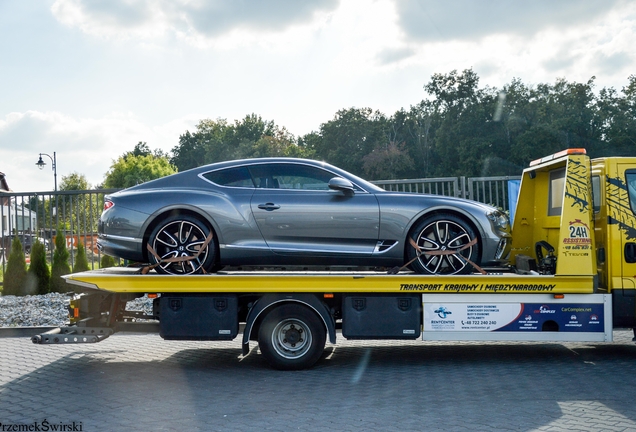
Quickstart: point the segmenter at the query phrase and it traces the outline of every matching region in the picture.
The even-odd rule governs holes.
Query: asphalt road
[[[50,430],[113,431],[136,430],[159,431],[257,430],[500,431],[583,431],[636,431],[636,374],[634,370],[636,351],[630,331],[615,331],[615,343],[496,343],[347,341],[339,335],[337,347],[328,344],[323,359],[310,371],[282,372],[270,369],[253,343],[249,356],[241,357],[240,336],[233,342],[193,342],[165,341],[156,335],[116,335],[98,344],[51,346],[33,345],[28,338],[0,338],[0,430]]]

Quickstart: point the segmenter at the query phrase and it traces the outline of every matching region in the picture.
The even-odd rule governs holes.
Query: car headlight
[[[508,233],[510,229],[510,225],[508,216],[504,213],[498,210],[494,210],[486,215],[491,222],[494,228],[502,232]]]

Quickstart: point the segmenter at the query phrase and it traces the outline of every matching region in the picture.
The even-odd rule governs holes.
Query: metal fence
[[[388,191],[394,191],[416,193],[424,193],[456,197],[469,199],[492,205],[507,211],[510,210],[510,196],[509,185],[510,180],[520,180],[521,176],[475,177],[453,177],[418,179],[390,180],[373,181],[374,184]]]
[[[70,266],[75,262],[77,247],[80,242],[84,245],[89,264],[94,269],[100,261],[101,257],[97,247],[97,223],[103,208],[104,195],[118,189],[92,190],[24,193],[4,192],[0,193],[0,261],[4,271],[14,236],[19,237],[25,254],[28,260],[32,244],[37,239],[45,245],[48,261],[52,261],[56,236],[62,235],[70,254]]]
[[[101,260],[101,255],[96,246],[97,234],[97,223],[103,208],[104,195],[119,189],[46,192],[14,193],[0,192],[0,264],[4,271],[14,235],[19,235],[27,259],[32,245],[37,237],[46,247],[48,261],[52,261],[54,246],[54,240],[57,235],[63,235],[70,254],[70,264],[73,265],[77,252],[77,246],[80,242],[84,245],[90,267],[95,268]],[[521,177],[454,177],[374,181],[373,183],[389,191],[433,194],[471,199],[509,210],[509,180],[517,180]]]
[[[511,210],[510,207],[510,196],[511,192],[515,194],[512,198],[515,203],[518,189],[510,190],[511,180],[520,182],[521,176],[499,176],[497,177],[477,177],[467,178],[467,198],[484,203],[489,204],[507,211]]]
[[[445,177],[441,178],[426,178],[416,179],[394,180],[389,180],[373,181],[374,184],[388,191],[415,193],[430,194],[460,197],[462,196],[461,178],[455,177]]]

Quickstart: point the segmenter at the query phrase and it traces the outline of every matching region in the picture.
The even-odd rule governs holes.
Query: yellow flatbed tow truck
[[[612,341],[613,328],[636,328],[636,188],[631,194],[629,182],[636,184],[636,158],[603,158],[590,160],[583,149],[571,149],[534,161],[524,170],[512,230],[511,267],[466,275],[421,275],[408,272],[366,272],[221,271],[215,274],[171,276],[142,271],[138,268],[113,268],[66,275],[66,279],[79,294],[70,302],[70,325],[32,337],[34,343],[51,344],[99,342],[116,332],[149,328],[169,340],[234,340],[242,330],[243,352],[248,355],[250,341],[256,341],[267,362],[278,369],[300,369],[312,366],[322,355],[327,338],[335,345],[337,328],[346,339],[496,340],[553,341]],[[154,299],[152,316],[125,310],[126,301],[145,295]],[[151,324],[135,322],[139,318],[153,320]]]

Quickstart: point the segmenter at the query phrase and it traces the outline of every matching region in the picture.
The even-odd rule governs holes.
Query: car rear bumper
[[[104,254],[137,262],[141,262],[146,261],[142,252],[142,239],[138,238],[115,236],[100,234],[97,243],[98,249]]]

